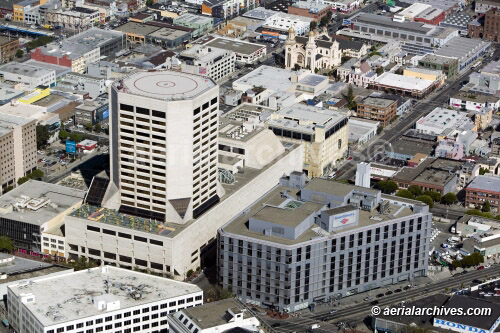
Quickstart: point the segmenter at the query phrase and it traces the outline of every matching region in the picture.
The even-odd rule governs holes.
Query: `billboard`
[[[76,142],[74,141],[67,140],[66,143],[66,153],[71,154],[76,154]]]
[[[264,36],[274,38],[279,38],[279,33],[277,32],[270,31],[266,30],[262,30],[262,33],[260,33]]]
[[[107,109],[103,112],[102,119],[104,120],[108,118],[109,116],[109,109]]]
[[[341,213],[337,215],[333,216],[333,226],[335,227],[353,224],[357,222],[357,217],[356,210],[352,210],[352,211]]]
[[[343,19],[343,25],[350,25],[351,24],[351,20],[347,19]]]

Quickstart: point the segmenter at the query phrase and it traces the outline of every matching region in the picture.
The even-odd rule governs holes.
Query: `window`
[[[154,245],[163,246],[163,242],[161,241],[156,240],[152,239],[150,239],[150,243]]]
[[[155,117],[161,118],[165,118],[166,117],[165,112],[160,111],[152,110],[152,115]]]
[[[100,232],[100,228],[88,225],[87,226],[87,230],[96,232]]]
[[[134,240],[135,240],[147,243],[147,239],[143,237],[137,236],[134,235]]]
[[[133,106],[125,104],[120,104],[120,109],[125,111],[129,111],[133,112],[134,108]]]
[[[148,115],[149,117],[150,113],[150,110],[148,109],[143,108],[139,107],[136,107],[136,113],[142,114],[144,115]]]
[[[123,238],[130,239],[133,237],[129,234],[118,232],[118,236]]]
[[[111,230],[106,229],[102,229],[102,232],[105,234],[111,235],[115,236],[116,234],[116,232]]]
[[[342,139],[339,139],[338,142],[338,149],[341,149],[342,145]]]

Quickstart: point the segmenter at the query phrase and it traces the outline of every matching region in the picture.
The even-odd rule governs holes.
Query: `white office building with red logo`
[[[316,178],[306,183],[305,175],[293,172],[290,177],[282,178],[280,184],[221,228],[218,233],[218,282],[222,287],[230,289],[243,302],[287,312],[293,312],[321,302],[327,302],[350,295],[427,275],[429,241],[432,216],[427,205],[421,202],[383,194],[377,190]]]

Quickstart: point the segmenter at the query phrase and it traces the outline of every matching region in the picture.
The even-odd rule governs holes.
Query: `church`
[[[293,28],[290,28],[287,40],[285,46],[286,69],[294,69],[296,64],[301,68],[308,68],[314,71],[316,69],[332,69],[340,65],[342,56],[346,56],[360,58],[367,54],[368,49],[367,45],[361,42],[352,41],[345,39],[335,38],[331,38],[325,28],[319,33],[309,32],[309,37],[296,36]]]

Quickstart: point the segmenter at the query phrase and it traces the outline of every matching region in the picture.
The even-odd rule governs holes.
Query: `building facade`
[[[112,183],[120,192],[120,210],[135,212],[162,220],[174,221],[181,224],[200,215],[204,211],[219,201],[222,194],[217,181],[217,169],[218,87],[212,80],[190,74],[165,71],[139,72],[114,85],[111,89],[111,177]],[[171,164],[166,161],[175,158],[179,163]]]
[[[8,186],[15,187],[19,179],[37,168],[37,162],[36,127],[36,121],[32,119],[5,114],[0,114],[0,143],[2,147],[0,151],[0,194],[2,194]]]
[[[11,38],[4,36],[0,36],[0,61],[3,63],[13,60],[19,47],[19,39],[15,38]]]
[[[458,59],[449,57],[444,57],[431,54],[426,54],[424,57],[418,60],[418,66],[422,68],[434,70],[439,70],[443,72],[448,78],[454,78],[458,73]]]
[[[497,8],[492,8],[486,12],[484,20],[483,39],[489,40],[495,42],[499,42],[500,38],[500,13]]]
[[[331,69],[341,64],[342,53],[339,47],[339,43],[336,41],[330,41],[329,37],[324,38],[315,38],[314,32],[309,32],[308,38],[296,36],[293,28],[290,28],[285,47],[285,62],[286,60],[285,69],[293,69],[297,66],[300,68],[308,68],[312,70],[317,69]]]
[[[182,62],[181,67],[182,72],[205,76],[208,77],[217,82],[226,77],[234,72],[236,57],[235,53],[231,51],[200,45],[194,45],[194,46],[180,53],[178,59]]]
[[[477,206],[481,206],[487,201],[489,201],[492,210],[498,212],[500,207],[500,177],[496,176],[484,175],[479,175],[475,177],[465,189],[466,194],[465,201],[466,206],[470,208],[474,208]]]
[[[316,178],[305,184],[305,179],[298,175],[292,175],[247,210],[219,230],[217,241],[218,279],[220,285],[231,290],[243,302],[287,312],[292,312],[303,309],[316,302],[337,300],[346,296],[426,275],[431,223],[431,216],[427,206],[417,202],[392,196],[381,195],[379,191],[337,183],[333,184],[328,180]],[[399,211],[396,216],[387,214],[392,211]]]

